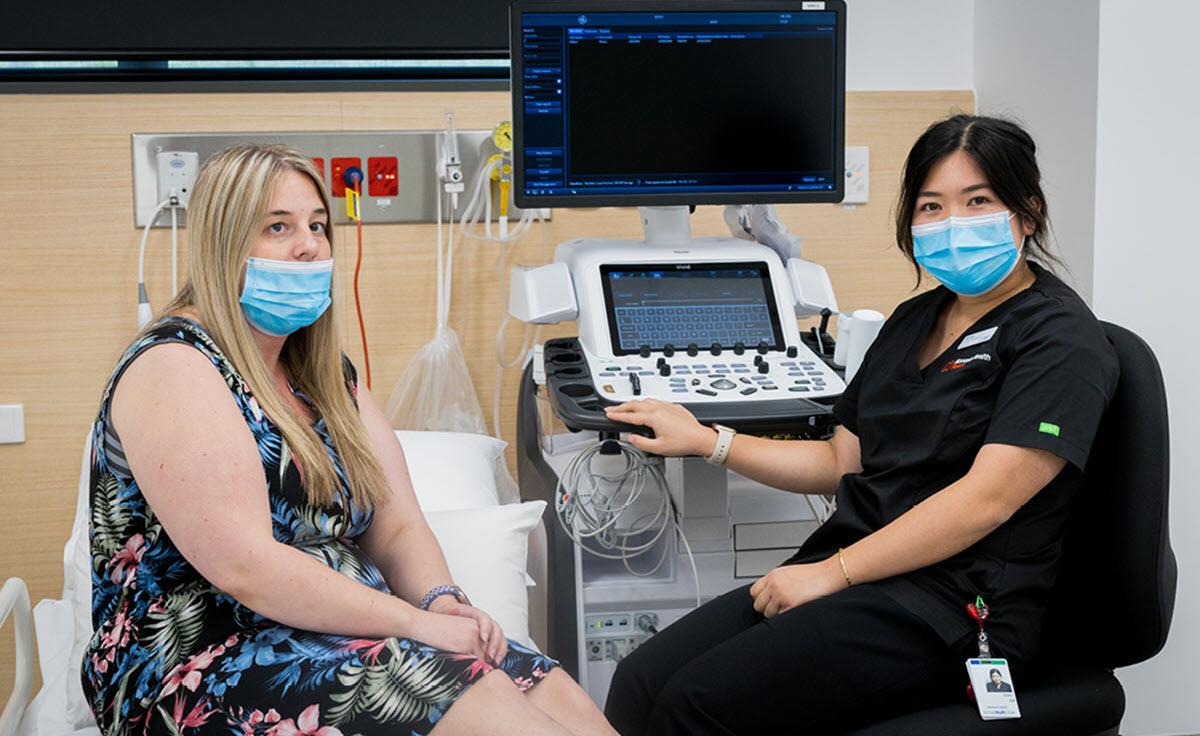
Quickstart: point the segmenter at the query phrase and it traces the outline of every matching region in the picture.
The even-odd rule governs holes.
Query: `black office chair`
[[[1166,396],[1160,368],[1150,347],[1134,333],[1113,324],[1101,323],[1120,360],[1120,378],[1116,393],[1104,416],[1087,464],[1078,504],[1069,525],[1060,571],[1047,613],[1039,655],[1031,673],[1016,683],[1021,719],[983,722],[974,705],[964,702],[900,716],[854,731],[850,736],[1012,736],[1038,734],[1065,736],[1117,736],[1125,706],[1124,692],[1111,670],[1145,661],[1160,651],[1166,641],[1174,607],[1177,570],[1168,530],[1169,447]],[[1080,604],[1087,605],[1086,615],[1078,616]]]

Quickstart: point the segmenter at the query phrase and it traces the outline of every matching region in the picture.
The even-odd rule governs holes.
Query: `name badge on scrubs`
[[[995,335],[998,330],[998,325],[993,327],[966,335],[959,344],[957,349],[960,350],[988,342]]]
[[[1006,659],[967,659],[966,664],[975,699],[981,718],[987,720],[1016,719],[1021,717],[1013,683]]]

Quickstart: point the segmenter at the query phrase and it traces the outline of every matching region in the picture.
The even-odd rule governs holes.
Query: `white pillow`
[[[427,512],[494,506],[499,503],[496,481],[497,462],[503,462],[506,443],[490,436],[474,433],[469,433],[397,430],[396,434],[403,447],[407,464],[420,507]]]
[[[451,511],[427,512],[425,516],[443,551],[455,582],[466,592],[474,605],[490,614],[502,627],[509,638],[531,648],[536,648],[529,634],[527,586],[527,542],[529,534],[539,524],[546,505],[545,501],[530,501],[520,503]]]

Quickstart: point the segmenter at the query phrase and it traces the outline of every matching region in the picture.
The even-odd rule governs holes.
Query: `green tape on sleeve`
[[[1056,437],[1060,436],[1060,428],[1057,424],[1046,422],[1041,422],[1038,429],[1039,432],[1048,434]]]

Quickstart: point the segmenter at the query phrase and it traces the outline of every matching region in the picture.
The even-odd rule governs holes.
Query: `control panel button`
[[[713,342],[709,349],[710,353],[714,356],[717,356],[721,354],[722,350],[721,346],[719,342]]]
[[[740,393],[743,395],[750,395],[756,392],[758,388],[752,387],[748,387],[741,390]]]
[[[699,349],[697,343],[689,343],[686,351],[689,356],[694,357],[698,355]]]
[[[663,354],[667,357],[671,357],[675,354],[676,350],[674,345],[670,343],[666,343],[663,348]]]
[[[711,383],[710,386],[715,389],[722,390],[728,390],[736,387],[737,384],[727,379],[722,378]]]
[[[798,355],[798,348],[795,346],[788,346],[786,350],[786,354],[788,358],[796,358]]]
[[[765,361],[758,364],[758,371],[760,374],[764,374],[768,373],[769,369],[769,364]]]
[[[643,358],[648,358],[651,354],[651,348],[649,344],[644,344],[640,346],[638,354]]]
[[[717,392],[707,389],[701,388],[696,390],[696,393],[713,397],[717,396]]]
[[[746,350],[746,344],[742,341],[736,341],[733,347],[733,351],[736,355],[740,356],[744,354]]]
[[[765,341],[760,341],[756,347],[756,350],[759,355],[766,355],[770,348],[769,344]]]

